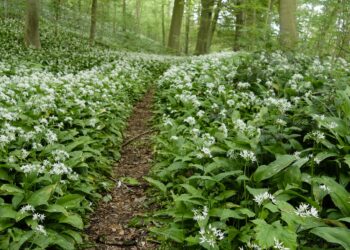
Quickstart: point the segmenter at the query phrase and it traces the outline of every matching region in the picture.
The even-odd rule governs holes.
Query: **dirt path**
[[[147,212],[147,198],[145,192],[147,185],[142,177],[148,174],[152,162],[151,129],[150,119],[152,118],[151,108],[153,97],[153,92],[149,91],[145,96],[135,107],[132,115],[129,119],[127,128],[125,134],[125,138],[121,153],[121,158],[114,170],[114,178],[119,179],[122,177],[131,177],[137,179],[141,185],[132,186],[125,183],[116,183],[116,186],[110,194],[113,198],[107,203],[102,201],[95,213],[91,218],[91,224],[87,232],[91,240],[96,243],[96,247],[91,249],[102,250],[133,249],[156,249],[156,246],[151,242],[147,242],[147,231],[145,227],[138,228],[134,228],[128,225],[130,221],[134,216],[142,215]]]

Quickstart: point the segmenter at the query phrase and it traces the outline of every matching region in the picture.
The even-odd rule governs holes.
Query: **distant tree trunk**
[[[113,34],[116,34],[116,26],[117,10],[117,4],[116,0],[113,0],[112,8],[113,10]]]
[[[7,0],[3,0],[3,17],[6,18],[7,18],[8,14],[8,4]]]
[[[241,37],[242,39],[242,29],[244,25],[244,13],[242,9],[242,0],[237,0],[236,2],[235,25],[235,30],[234,43],[233,50],[235,51],[239,51],[241,47],[240,42]]]
[[[24,35],[25,44],[27,47],[31,47],[36,49],[40,49],[41,47],[40,39],[39,26],[39,0],[27,0],[27,11],[25,27],[25,37]]]
[[[189,39],[190,31],[191,13],[192,13],[191,6],[191,0],[186,0],[186,16],[185,33],[185,54],[188,55],[189,53]]]
[[[216,29],[217,24],[221,9],[222,9],[222,0],[218,0],[216,6],[213,19],[212,20],[210,27],[210,31],[208,45],[208,51],[210,51],[211,43],[212,45],[212,40],[214,36]]]
[[[293,50],[297,45],[298,40],[298,36],[296,22],[296,13],[297,5],[296,0],[280,0],[279,3],[279,7],[280,29],[280,44],[283,50]]]
[[[162,0],[161,11],[161,19],[162,33],[162,37],[163,45],[165,48],[166,44],[166,38],[165,23],[165,5],[164,0]]]
[[[140,26],[141,12],[142,4],[141,0],[136,0],[136,7],[135,11],[136,19],[136,32],[139,33],[140,33]]]
[[[180,36],[182,24],[182,20],[184,11],[184,0],[175,0],[174,4],[172,17],[169,35],[168,44],[168,48],[169,48],[177,52],[179,52],[180,46]]]
[[[126,25],[127,21],[126,18],[127,20],[126,13],[126,0],[123,0],[122,4],[122,8],[123,22],[123,30],[125,33],[126,29]]]
[[[55,18],[55,34],[57,37],[58,33],[58,26],[60,18],[61,4],[61,0],[54,0],[54,10],[55,16],[54,14]]]
[[[267,10],[266,14],[265,27],[265,39],[266,45],[270,39],[271,29],[271,17],[273,10],[274,0],[268,0]]]
[[[198,34],[197,39],[197,41],[195,53],[198,55],[204,54],[208,53],[208,46],[210,30],[210,25],[212,17],[213,8],[214,4],[214,0],[201,0],[202,6],[201,14],[200,19],[200,25]]]
[[[96,29],[97,17],[97,0],[92,0],[91,11],[91,21],[90,32],[90,36],[89,41],[91,46],[93,46],[95,42]]]

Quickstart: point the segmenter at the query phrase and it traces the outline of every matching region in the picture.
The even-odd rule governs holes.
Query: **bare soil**
[[[121,158],[114,168],[113,179],[118,180],[123,177],[129,177],[137,179],[139,183],[138,185],[130,185],[125,181],[121,183],[116,180],[116,187],[110,192],[111,200],[108,202],[101,201],[97,210],[91,217],[90,226],[86,231],[90,239],[96,245],[91,249],[106,250],[110,250],[129,249],[133,250],[146,249],[150,250],[158,248],[156,244],[148,240],[147,227],[142,221],[138,223],[137,228],[132,222],[136,216],[141,218],[152,209],[148,206],[148,199],[146,194],[147,184],[142,177],[148,174],[152,161],[152,144],[151,142],[152,130],[150,122],[152,115],[151,109],[153,98],[153,91],[149,91],[139,103],[135,107],[132,115],[129,119],[125,135],[124,143],[121,150]]]

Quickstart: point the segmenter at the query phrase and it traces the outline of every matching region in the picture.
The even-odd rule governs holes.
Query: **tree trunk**
[[[165,23],[165,5],[164,0],[162,0],[161,11],[161,19],[162,33],[162,37],[163,45],[165,48],[166,44],[166,38]]]
[[[241,47],[240,45],[240,41],[242,34],[242,29],[244,25],[244,13],[242,9],[242,0],[237,0],[236,4],[236,8],[235,19],[236,17],[235,26],[235,30],[234,43],[233,50],[235,51],[239,51]]]
[[[168,48],[169,48],[177,52],[179,52],[180,48],[180,35],[181,31],[182,21],[184,10],[184,0],[175,0],[174,4],[172,17],[169,35],[168,44]]]
[[[208,45],[208,51],[210,51],[211,43],[212,45],[212,40],[213,38],[215,33],[218,20],[222,6],[222,0],[218,0],[215,10],[213,19],[212,20],[210,27],[210,31]]]
[[[136,7],[135,11],[136,19],[136,32],[139,33],[140,33],[140,27],[141,11],[142,4],[141,0],[136,0]]]
[[[116,32],[116,25],[117,21],[116,23],[117,13],[117,4],[116,0],[113,0],[112,6],[113,12],[113,33],[115,36]]]
[[[123,22],[123,30],[125,33],[126,29],[126,25],[127,21],[126,18],[127,20],[126,13],[126,0],[123,0],[122,4],[122,8]]]
[[[6,19],[8,16],[8,4],[7,0],[3,0],[3,17]]]
[[[296,0],[280,0],[279,3],[279,7],[280,29],[280,44],[283,50],[293,50],[297,45],[298,40],[298,36],[296,22],[296,13],[297,5]]]
[[[266,14],[265,27],[265,38],[266,46],[268,42],[269,42],[271,33],[271,16],[273,12],[273,10],[274,0],[268,0],[267,10]]]
[[[199,55],[208,53],[208,46],[210,31],[210,24],[211,22],[214,3],[214,0],[201,0],[202,6],[200,21],[200,25],[198,34],[196,47],[195,54]]]
[[[185,34],[185,54],[188,55],[189,53],[189,37],[190,31],[191,13],[192,13],[191,6],[191,0],[186,0],[186,17]]]
[[[27,0],[27,11],[25,27],[25,37],[24,35],[25,41],[25,45],[32,48],[39,49],[41,48],[39,29],[39,0]]]
[[[92,0],[91,11],[91,21],[90,32],[90,36],[89,41],[91,46],[93,46],[95,42],[96,29],[97,17],[97,0]]]
[[[55,18],[55,34],[57,37],[58,33],[58,26],[60,18],[61,4],[61,0],[54,0],[54,10],[55,16],[54,14]]]

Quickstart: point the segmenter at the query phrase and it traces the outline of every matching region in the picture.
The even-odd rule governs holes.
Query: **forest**
[[[215,250],[249,250],[272,249],[287,250],[350,249],[350,5],[348,0],[50,0],[0,0],[0,250],[80,249],[95,250],[152,250],[200,249]]]

